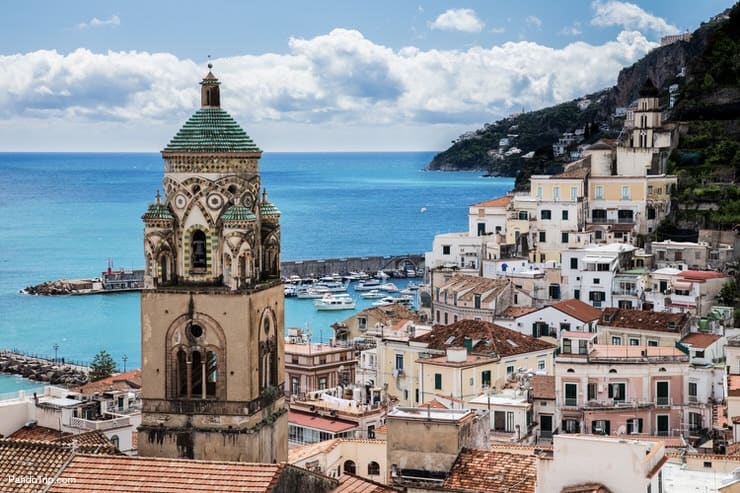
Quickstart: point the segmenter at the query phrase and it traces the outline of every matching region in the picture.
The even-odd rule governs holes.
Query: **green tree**
[[[732,280],[725,283],[721,289],[719,295],[719,299],[722,304],[728,306],[734,306],[734,303],[737,296],[737,286],[734,280]]]
[[[90,381],[94,381],[109,377],[116,371],[116,364],[111,355],[106,350],[102,350],[96,354],[91,363],[89,377]]]

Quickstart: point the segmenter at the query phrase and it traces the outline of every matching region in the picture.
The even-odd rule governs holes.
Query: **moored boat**
[[[345,310],[354,309],[356,305],[353,299],[348,294],[336,294],[328,293],[320,299],[315,300],[314,304],[317,310]]]
[[[382,298],[386,296],[386,293],[377,289],[372,289],[372,290],[363,292],[359,295],[363,298],[366,299],[378,299]]]

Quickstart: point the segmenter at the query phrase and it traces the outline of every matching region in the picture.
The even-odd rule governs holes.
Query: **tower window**
[[[190,334],[195,338],[201,337],[203,333],[203,328],[198,325],[191,325],[190,328]]]
[[[192,248],[191,255],[192,268],[207,268],[206,243],[206,237],[204,232],[200,230],[196,230],[193,234],[191,248]]]

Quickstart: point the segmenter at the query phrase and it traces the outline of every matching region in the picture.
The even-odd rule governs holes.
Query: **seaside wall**
[[[384,256],[350,257],[281,262],[281,275],[287,277],[294,275],[302,277],[314,275],[318,276],[336,273],[358,272],[363,271],[369,274],[373,274],[379,270],[403,270],[409,266],[417,271],[417,276],[421,276],[424,269],[424,254],[407,254],[406,255]]]

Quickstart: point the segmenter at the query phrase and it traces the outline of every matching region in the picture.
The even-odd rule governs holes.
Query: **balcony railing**
[[[659,406],[669,406],[671,405],[671,401],[670,397],[656,397],[656,405]]]
[[[635,222],[634,218],[620,218],[616,219],[610,218],[596,218],[592,217],[590,220],[591,223],[596,224],[634,224]]]
[[[576,398],[565,398],[565,406],[572,407],[577,407],[578,405],[578,399]]]
[[[96,430],[107,430],[127,426],[131,424],[129,416],[120,416],[111,419],[91,420],[75,417],[71,418],[69,426],[73,428],[95,431]]]
[[[626,296],[638,296],[639,294],[638,290],[636,289],[612,289],[612,293],[613,295]]]

